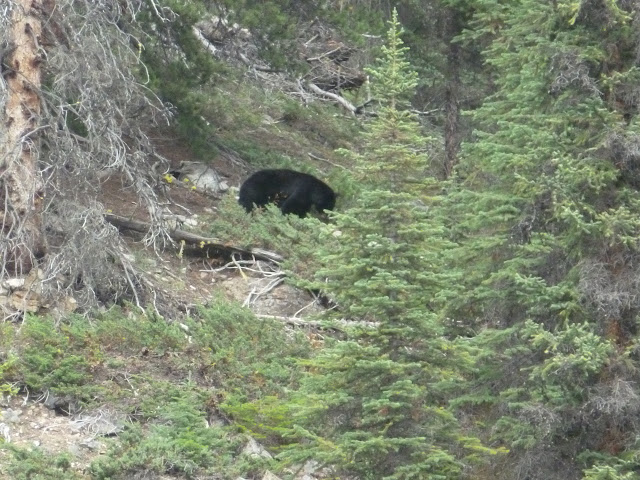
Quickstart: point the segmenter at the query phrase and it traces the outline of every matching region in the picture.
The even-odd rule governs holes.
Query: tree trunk
[[[1,250],[5,268],[19,274],[31,270],[36,259],[44,255],[46,249],[41,220],[44,188],[37,164],[38,154],[36,134],[39,128],[41,107],[39,93],[41,82],[41,63],[44,55],[40,45],[42,27],[40,16],[43,7],[42,0],[14,0],[11,12],[11,25],[9,31],[5,32],[7,42],[12,48],[4,62],[7,71],[3,72],[8,90],[0,134],[0,215],[0,223],[3,238]]]
[[[460,145],[460,136],[459,132],[460,116],[460,111],[459,96],[461,87],[460,74],[460,45],[452,40],[459,34],[461,29],[456,10],[450,8],[447,13],[445,41],[448,43],[447,62],[448,75],[449,79],[446,87],[445,98],[445,121],[444,130],[445,150],[444,177],[449,178],[454,168],[458,161],[458,153]]]

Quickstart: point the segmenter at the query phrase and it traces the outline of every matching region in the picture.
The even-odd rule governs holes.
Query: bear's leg
[[[302,189],[298,189],[289,196],[280,206],[280,208],[283,214],[287,214],[292,213],[297,215],[303,219],[310,210],[312,206],[311,200],[307,192]]]
[[[247,212],[251,212],[256,207],[260,208],[270,202],[269,195],[259,188],[261,186],[252,184],[250,185],[243,185],[239,195],[239,204],[244,207]]]

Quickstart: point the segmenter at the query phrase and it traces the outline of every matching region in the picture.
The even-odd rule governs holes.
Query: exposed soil
[[[281,283],[268,294],[256,296],[254,292],[262,290],[273,280],[247,272],[241,276],[236,270],[215,271],[225,264],[226,260],[220,257],[207,258],[180,254],[178,246],[169,247],[158,256],[148,252],[146,271],[158,280],[157,285],[165,294],[183,302],[185,308],[197,304],[206,304],[214,294],[222,294],[226,297],[252,307],[256,313],[266,315],[289,316],[306,307],[312,309],[313,298],[307,293]],[[208,164],[222,176],[231,188],[227,193],[215,195],[194,190],[178,181],[164,184],[168,201],[163,206],[172,213],[187,218],[189,224],[179,227],[209,236],[207,226],[217,214],[217,206],[223,195],[232,195],[251,169],[244,161],[230,153],[220,153],[210,159]],[[108,212],[141,221],[148,221],[148,215],[133,192],[119,177],[111,176],[104,181],[102,201]],[[182,161],[196,161],[188,144],[166,131],[156,131],[151,137],[157,152],[171,162],[170,169],[178,169]],[[134,251],[144,249],[137,234],[128,235],[125,231],[130,248]],[[171,285],[171,293],[166,289]]]
[[[187,313],[197,305],[207,304],[216,295],[221,294],[228,299],[243,303],[258,314],[281,317],[306,316],[321,309],[308,292],[301,291],[281,282],[273,287],[277,276],[267,277],[249,272],[241,275],[237,270],[215,271],[226,263],[222,258],[204,258],[179,254],[178,247],[169,247],[161,252],[150,251],[140,242],[139,235],[123,232],[123,236],[134,254],[137,266],[147,273],[158,294],[180,305],[183,313]],[[84,412],[74,415],[63,415],[45,405],[43,398],[26,397],[0,398],[0,438],[22,448],[39,448],[50,454],[70,453],[72,457],[73,471],[85,472],[92,460],[105,451],[106,445],[101,437],[115,432],[108,432],[109,425],[121,425],[125,420],[113,415],[108,407],[96,412]],[[173,213],[187,217],[193,225],[191,229],[204,235],[208,234],[206,225],[216,214],[216,207],[221,199],[185,187],[176,182],[165,186],[170,201],[165,207]],[[102,201],[108,212],[146,222],[149,218],[132,191],[118,176],[110,176],[102,185]],[[157,151],[171,162],[171,168],[179,167],[181,161],[194,159],[189,146],[167,132],[156,132],[153,139]],[[244,162],[230,154],[221,154],[211,159],[210,165],[225,178],[229,186],[237,186],[251,170]],[[0,466],[10,453],[0,449]]]
[[[104,452],[106,447],[97,434],[91,431],[90,425],[82,421],[82,417],[74,418],[58,414],[55,410],[47,408],[44,403],[23,398],[14,397],[10,399],[2,399],[1,404],[0,430],[5,440],[18,447],[29,449],[37,447],[50,454],[70,453],[73,457],[72,468],[81,472],[91,461],[96,456]],[[0,465],[10,453],[4,449],[0,449]]]

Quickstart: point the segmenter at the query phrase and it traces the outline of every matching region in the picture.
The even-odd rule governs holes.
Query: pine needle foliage
[[[372,80],[372,93],[380,103],[376,120],[368,124],[364,133],[364,140],[366,144],[366,155],[350,154],[356,160],[356,170],[360,180],[374,185],[379,181],[381,186],[395,192],[406,190],[409,182],[417,182],[429,162],[421,146],[428,140],[422,138],[421,127],[416,116],[410,110],[410,100],[418,83],[417,74],[406,59],[408,48],[404,46],[401,36],[402,31],[396,15],[391,20],[392,26],[387,33],[386,45],[382,46],[381,55],[376,65],[366,70]]]
[[[359,175],[367,177],[353,207],[343,213],[334,213],[335,230],[327,233],[339,237],[339,245],[319,251],[324,267],[317,275],[340,306],[340,315],[360,321],[361,327],[350,329],[346,340],[336,342],[306,363],[309,373],[303,381],[301,392],[306,406],[299,409],[293,434],[302,442],[283,455],[293,460],[312,458],[330,465],[340,477],[399,479],[420,478],[451,479],[460,477],[463,465],[459,451],[465,446],[482,452],[479,442],[462,437],[456,418],[447,408],[446,390],[461,378],[469,363],[456,344],[448,340],[439,314],[442,304],[455,295],[456,275],[443,269],[450,245],[442,227],[429,211],[438,201],[437,196],[424,193],[434,189],[435,180],[421,177],[429,159],[420,151],[424,141],[415,117],[402,110],[415,84],[415,77],[404,58],[400,26],[394,12],[383,55],[378,65],[371,69],[372,78],[381,79],[377,88],[382,104],[379,114],[367,127],[365,150],[355,155]]]
[[[485,350],[476,388],[492,406],[493,441],[510,448],[509,473],[500,477],[537,479],[592,478],[628,478],[615,457],[595,460],[582,454],[588,451],[620,453],[619,459],[637,458],[637,447],[628,439],[637,435],[635,390],[618,389],[637,375],[637,360],[629,361],[629,346],[635,343],[639,305],[627,298],[638,252],[638,198],[635,161],[638,130],[630,95],[639,93],[633,81],[638,38],[629,22],[631,6],[624,2],[552,2],[521,0],[515,2],[475,1],[474,31],[463,34],[465,39],[493,38],[484,55],[494,74],[495,93],[473,114],[476,141],[465,146],[464,158],[458,170],[460,188],[447,198],[453,235],[458,243],[456,265],[469,273],[463,277],[464,293],[449,305],[450,315],[466,326],[469,336],[480,330],[474,341]],[[623,397],[626,407],[614,413],[598,405],[615,403]]]

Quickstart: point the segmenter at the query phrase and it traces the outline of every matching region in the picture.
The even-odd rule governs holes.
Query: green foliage
[[[304,64],[299,63],[298,58],[295,52],[296,45],[294,41],[297,36],[298,15],[294,11],[295,5],[289,0],[268,0],[264,1],[248,0],[227,0],[222,2],[231,11],[231,19],[254,33],[256,41],[261,51],[261,56],[275,69],[298,70],[303,68]]]
[[[410,105],[409,101],[418,83],[418,74],[412,70],[411,65],[405,58],[409,48],[405,46],[401,38],[403,30],[398,20],[397,11],[394,10],[392,18],[389,22],[390,27],[387,31],[386,42],[381,49],[381,54],[375,66],[366,70],[372,77],[372,91],[389,111],[387,114],[393,114],[402,116],[409,114],[406,110]],[[398,131],[397,127],[412,128],[416,122],[406,121],[398,121],[395,128],[389,129],[391,133]],[[383,142],[389,146],[393,146],[393,142]],[[384,127],[384,122],[375,122],[374,126],[379,123]],[[386,131],[385,127],[380,130]]]
[[[637,127],[624,121],[625,109],[615,103],[634,91],[632,51],[626,17],[620,2],[604,2],[597,7],[586,2],[550,2],[522,0],[508,4],[498,1],[471,2],[475,10],[472,26],[461,38],[489,42],[484,56],[494,73],[495,92],[471,115],[477,127],[474,142],[465,145],[457,180],[442,204],[447,206],[452,237],[458,244],[451,268],[464,268],[461,295],[448,305],[449,317],[458,319],[461,329],[483,352],[475,384],[485,405],[494,405],[487,416],[492,423],[493,440],[511,447],[509,465],[517,465],[521,477],[564,479],[578,468],[574,459],[582,451],[609,448],[601,439],[613,431],[611,443],[622,452],[626,448],[620,439],[636,429],[632,412],[613,413],[592,406],[615,394],[604,387],[610,382],[626,384],[637,373],[638,364],[626,360],[623,347],[637,336],[638,305],[623,300],[629,292],[625,286],[638,254],[638,189],[627,189],[634,181],[634,168],[629,165],[631,146],[637,142]],[[588,478],[615,478],[629,473],[609,462],[580,465]],[[613,261],[617,266],[599,268]],[[620,54],[612,58],[611,47]]]
[[[301,279],[312,279],[319,265],[314,261],[314,254],[320,247],[320,241],[328,242],[332,245],[339,242],[334,236],[332,240],[327,240],[327,236],[323,232],[333,231],[333,227],[322,222],[311,215],[302,219],[294,215],[282,215],[281,211],[274,205],[268,205],[263,209],[257,210],[249,214],[240,206],[233,196],[229,195],[222,200],[219,206],[220,215],[212,222],[211,227],[212,233],[219,238],[223,238],[232,243],[246,247],[256,247],[263,248],[283,254],[286,258],[284,267],[288,269],[294,276],[287,279],[289,281],[297,281]]]
[[[26,321],[20,334],[22,349],[19,356],[18,370],[22,380],[29,388],[38,391],[50,390],[55,393],[64,395],[69,394],[73,396],[88,396],[90,388],[85,389],[81,388],[91,382],[92,376],[91,372],[92,366],[101,361],[101,355],[98,349],[86,349],[83,356],[84,339],[80,330],[74,324],[62,325],[59,330],[49,318],[43,317],[29,316]]]
[[[301,31],[306,32],[301,27],[312,23],[315,18],[320,18],[327,24],[337,28],[337,34],[354,44],[364,47],[366,40],[365,34],[375,34],[384,32],[384,17],[378,9],[372,8],[368,5],[356,3],[346,6],[341,1],[339,8],[331,2],[306,2],[302,3],[290,0],[226,0],[220,3],[227,7],[231,20],[250,30],[263,58],[274,68],[297,72],[304,71],[309,68],[306,62],[302,62],[298,53],[299,46],[309,38],[300,39]]]
[[[108,390],[102,391],[93,381],[94,370],[105,367],[106,349],[113,355],[117,353],[137,355],[144,351],[158,356],[184,347],[187,343],[184,333],[179,327],[153,315],[129,314],[117,307],[99,315],[91,323],[83,316],[73,315],[57,324],[48,317],[29,316],[15,338],[17,353],[4,371],[6,378],[27,386],[33,391],[50,391],[59,395],[66,395],[81,401],[85,401],[106,394]],[[112,360],[108,363],[117,369],[119,363]]]
[[[298,143],[309,142],[313,145],[322,145],[328,148],[338,148],[352,145],[357,140],[360,133],[360,125],[348,117],[336,114],[334,108],[328,109],[320,104],[305,105],[286,97],[281,99],[272,94],[271,99],[271,116],[277,115],[281,123],[289,127],[289,135],[294,136]],[[259,159],[255,162],[251,160],[251,164],[274,167],[279,165],[286,168],[305,169],[299,158],[285,158],[275,160]],[[271,154],[273,157],[275,152],[263,151],[262,156]],[[293,151],[294,156],[299,157],[299,152]]]
[[[11,353],[11,348],[14,343],[14,337],[13,332],[9,325],[5,324],[0,326],[0,395],[10,394],[11,395],[17,393],[17,388],[10,382],[15,377],[15,372],[17,359],[14,353]]]
[[[309,354],[309,344],[303,334],[286,332],[281,323],[271,319],[258,319],[249,311],[241,306],[222,301],[218,301],[199,312],[201,324],[194,336],[194,342],[201,351],[206,353],[204,365],[208,370],[214,384],[229,393],[239,396],[244,401],[256,399],[270,395],[283,393],[283,389],[295,382],[299,372],[294,358],[306,358]]]
[[[175,14],[163,8],[160,15],[148,4],[137,17],[140,54],[146,69],[139,74],[154,93],[173,107],[178,132],[189,145],[194,154],[204,159],[210,159],[220,146],[233,149],[251,164],[257,166],[272,166],[280,164],[289,156],[299,157],[301,145],[312,144],[311,151],[316,149],[317,141],[331,148],[349,146],[357,133],[358,124],[317,103],[303,106],[289,96],[272,90],[266,91],[245,80],[246,71],[233,69],[206,50],[194,34],[193,27],[196,22],[217,15],[252,30],[251,42],[259,48],[262,56],[272,67],[290,70],[306,70],[308,66],[295,51],[294,37],[306,14],[286,1],[256,2],[251,1],[233,2],[229,9],[200,0],[189,2],[163,0],[162,5],[171,9]],[[292,161],[299,166],[299,158]]]
[[[523,331],[525,338],[529,337],[533,347],[543,353],[546,358],[543,362],[531,368],[530,379],[546,387],[554,385],[560,386],[568,390],[581,391],[603,368],[607,363],[614,349],[612,344],[593,331],[593,327],[588,324],[572,324],[553,333],[545,330],[543,326],[532,322],[527,322]],[[567,383],[566,378],[571,378],[571,384]],[[570,397],[564,397],[562,401],[566,402]]]
[[[19,386],[70,395],[83,400],[118,397],[137,419],[91,467],[96,478],[174,475],[217,478],[258,477],[265,463],[237,457],[242,440],[230,429],[206,426],[221,411],[233,420],[235,429],[259,438],[280,453],[281,465],[312,459],[333,467],[336,478],[501,478],[624,480],[638,478],[638,394],[640,301],[637,294],[640,227],[637,34],[632,3],[614,1],[456,0],[396,2],[409,27],[403,32],[394,14],[379,61],[369,70],[378,116],[364,118],[364,145],[357,145],[359,124],[317,103],[305,106],[282,95],[262,92],[204,51],[190,29],[196,21],[222,8],[251,33],[270,65],[299,73],[309,67],[297,54],[298,28],[317,17],[348,29],[344,37],[359,45],[377,42],[361,33],[378,34],[389,3],[354,1],[295,2],[290,0],[210,2],[165,0],[178,16],[161,20],[148,3],[140,13],[141,29],[131,32],[149,69],[149,86],[175,108],[182,133],[201,156],[210,155],[213,142],[233,149],[255,167],[303,167],[300,152],[342,147],[347,170],[332,171],[329,182],[342,196],[328,223],[283,215],[273,206],[247,216],[230,194],[224,201],[211,231],[230,243],[271,249],[285,254],[291,282],[327,292],[340,306],[335,315],[351,323],[314,356],[305,338],[218,299],[186,321],[189,338],[175,323],[125,310],[111,310],[88,321],[74,316],[59,323],[28,316],[21,330],[0,324],[0,393],[14,393]],[[439,142],[424,133],[439,128],[458,80],[462,85],[457,101],[475,108],[461,123],[472,122],[476,130],[465,141],[460,165],[448,183],[429,178],[438,163]],[[62,458],[46,458],[38,451],[15,451],[0,473],[11,478],[75,478]],[[126,374],[124,387],[109,379],[96,388],[92,377],[112,379]],[[498,461],[474,472],[472,465],[498,455]],[[70,115],[70,127],[82,136],[84,126]],[[435,112],[417,118],[409,101],[422,111]],[[480,92],[490,87],[491,95],[479,101]],[[476,436],[496,447],[489,450]]]
[[[434,179],[421,179],[429,161],[416,147],[423,141],[417,119],[401,110],[415,83],[415,76],[404,59],[404,49],[399,38],[399,24],[394,13],[383,57],[371,76],[383,80],[380,114],[366,127],[366,142],[363,154],[353,154],[361,175],[367,182],[349,209],[332,215],[339,241],[334,245],[327,230],[318,254],[323,266],[316,275],[341,307],[340,315],[372,324],[348,329],[348,340],[335,342],[307,363],[309,374],[304,378],[300,395],[307,400],[296,409],[296,426],[291,433],[302,445],[292,445],[281,457],[293,461],[311,458],[333,465],[339,473],[364,478],[406,479],[411,478],[457,478],[463,469],[456,449],[475,442],[460,435],[456,419],[446,407],[445,391],[462,378],[462,370],[468,366],[461,349],[444,337],[445,330],[438,313],[444,302],[456,295],[455,274],[444,269],[450,244],[438,219],[429,214],[429,207],[438,204],[437,196],[422,196],[436,187]]]
[[[175,13],[165,18],[148,4],[137,18],[141,30],[139,38],[142,39],[139,45],[141,57],[147,69],[139,74],[145,76],[151,89],[159,95],[161,99],[175,107],[177,115],[176,119],[180,133],[189,140],[195,151],[202,154],[211,150],[206,141],[213,129],[203,115],[205,106],[217,100],[221,101],[223,97],[216,97],[212,100],[203,88],[211,83],[216,77],[229,72],[224,65],[216,61],[195,36],[192,28],[195,23],[207,15],[206,3],[201,1],[185,2],[174,0],[164,0],[163,4]],[[167,48],[168,38],[176,45],[178,49]],[[162,12],[168,14],[168,9]]]
[[[404,47],[401,37],[402,30],[395,12],[387,36],[387,43],[382,49],[382,53],[376,65],[368,69],[372,82],[372,91],[381,103],[378,112],[378,118],[365,126],[364,139],[367,151],[365,155],[354,155],[359,178],[369,183],[380,182],[392,192],[406,191],[412,183],[416,183],[414,191],[425,187],[421,180],[427,170],[429,161],[423,149],[419,148],[420,144],[430,140],[422,137],[421,127],[416,116],[408,110],[409,102],[417,84],[417,75],[405,58],[408,47]]]
[[[235,464],[234,455],[239,446],[240,439],[227,434],[223,429],[207,426],[207,395],[190,386],[180,386],[164,383],[158,383],[153,386],[153,392],[146,391],[143,411],[147,417],[148,427],[144,429],[135,425],[128,428],[106,454],[94,462],[91,467],[92,476],[97,479],[122,478],[130,478],[134,473],[157,474],[173,473],[185,475],[192,479],[196,473],[207,472],[224,472],[224,478],[232,478],[240,473]]]
[[[71,468],[72,457],[68,454],[62,454],[53,456],[38,449],[31,450],[23,449],[7,444],[0,447],[11,455],[6,463],[0,466],[0,474],[7,475],[5,478],[10,478],[14,480],[48,480],[52,479],[61,480],[79,480],[86,477],[78,473],[75,473]]]
[[[214,473],[230,479],[249,475],[265,467],[265,460],[236,456],[243,438],[224,428],[207,424],[223,411],[247,431],[265,437],[265,441],[278,443],[282,427],[288,425],[286,398],[288,389],[296,383],[300,371],[294,358],[309,356],[308,341],[302,336],[286,332],[280,323],[267,319],[257,319],[248,309],[216,299],[209,307],[201,309],[195,319],[187,321],[192,341],[189,345],[182,343],[184,362],[206,380],[202,386],[153,380],[144,375],[130,379],[137,392],[137,408],[143,425],[127,428],[107,454],[92,465],[92,473],[97,479],[128,478],[136,472],[144,472],[148,474],[179,473],[191,478],[197,475]],[[146,345],[149,349],[172,338],[173,327],[164,322],[164,327],[153,324],[141,328],[139,339],[130,331],[132,345]]]
[[[595,466],[584,471],[584,480],[633,480],[637,478],[637,474],[633,471],[622,473],[617,469],[610,466]]]
[[[143,351],[147,351],[153,355],[163,356],[169,353],[184,350],[188,344],[185,334],[175,323],[170,323],[149,310],[143,314],[130,312],[117,307],[113,307],[109,310],[97,315],[94,324],[86,334],[95,338],[102,348],[109,350],[112,354],[116,352],[126,355],[138,354]]]
[[[4,383],[3,381],[10,378],[14,376],[13,370],[15,369],[16,359],[15,357],[10,357],[9,359],[1,363],[0,364],[0,395],[14,395],[19,391],[16,387],[9,383]]]
[[[294,417],[295,401],[271,395],[266,395],[248,402],[244,396],[231,395],[221,406],[222,410],[234,419],[234,424],[238,426],[255,438],[277,450],[278,445],[286,442],[285,438],[294,426]]]
[[[16,353],[0,364],[0,384],[27,385],[32,392],[48,390],[91,405],[114,402],[118,407],[135,413],[124,432],[113,438],[109,451],[91,465],[91,476],[97,479],[127,479],[137,475],[179,474],[191,479],[201,475],[215,475],[225,479],[253,476],[266,468],[275,469],[267,460],[237,455],[246,438],[222,426],[227,416],[237,417],[238,425],[248,432],[264,436],[264,443],[282,444],[282,431],[291,425],[290,407],[287,402],[290,390],[297,385],[301,369],[296,359],[310,356],[309,343],[304,335],[288,332],[280,322],[257,318],[247,309],[216,299],[208,308],[201,308],[196,318],[183,320],[189,331],[190,339],[178,325],[153,315],[116,308],[94,316],[91,320],[75,314],[57,324],[48,318],[28,316],[15,336],[4,326],[7,336],[0,338],[0,346],[9,338]],[[15,474],[9,478],[78,478],[61,459],[44,457],[38,452],[15,450],[14,458],[1,472]]]
[[[585,452],[579,456],[579,461],[591,465],[583,470],[583,480],[635,480],[637,477],[638,462],[636,458],[632,460],[625,460],[606,454],[594,452]]]

